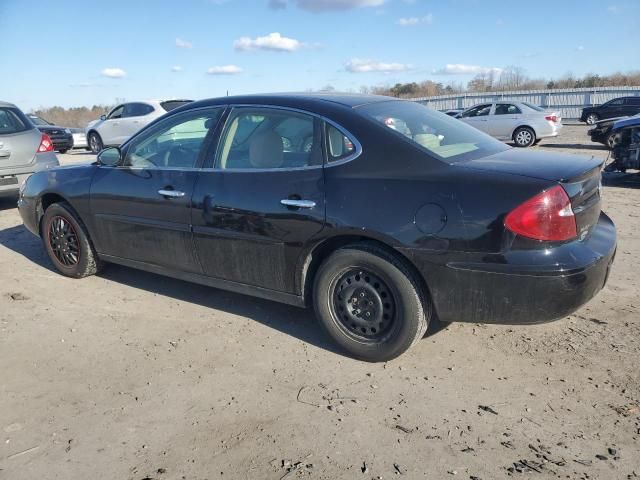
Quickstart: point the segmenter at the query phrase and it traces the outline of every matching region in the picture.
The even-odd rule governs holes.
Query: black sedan
[[[55,125],[33,114],[29,114],[28,118],[42,133],[46,133],[50,138],[56,151],[64,154],[74,146],[72,131],[68,128]]]
[[[443,322],[534,323],[563,318],[589,300],[605,285],[616,247],[616,227],[600,209],[600,163],[595,159],[515,150],[463,123],[413,102],[377,96],[285,94],[230,97],[201,101],[178,108],[143,129],[119,148],[103,149],[96,164],[56,168],[32,175],[20,190],[19,209],[26,227],[41,238],[54,266],[64,275],[77,278],[97,273],[105,263],[115,263],[199,283],[300,306],[314,305],[320,323],[332,338],[355,357],[375,362],[395,358],[421,339],[435,314]]]

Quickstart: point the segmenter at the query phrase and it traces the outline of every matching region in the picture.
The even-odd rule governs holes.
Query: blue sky
[[[114,103],[118,97],[128,100],[154,98],[203,98],[231,94],[318,89],[330,84],[339,90],[358,90],[361,85],[376,85],[427,80],[466,83],[478,70],[516,65],[522,67],[532,77],[556,77],[569,72],[579,75],[591,72],[603,74],[640,68],[640,2],[633,0],[537,0],[530,2],[467,0],[71,0],[48,1],[0,0],[1,62],[0,99],[16,103],[25,109],[54,105],[73,106]]]

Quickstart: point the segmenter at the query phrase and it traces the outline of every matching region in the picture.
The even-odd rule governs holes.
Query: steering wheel
[[[169,166],[184,167],[188,165],[180,165],[182,159],[187,159],[191,160],[192,154],[191,150],[181,145],[176,145],[171,147],[166,150],[163,156],[163,166],[167,167]],[[174,162],[176,158],[178,160],[177,165],[172,165],[172,156],[174,160]]]

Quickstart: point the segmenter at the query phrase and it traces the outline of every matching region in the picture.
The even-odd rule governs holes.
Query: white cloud
[[[403,26],[413,26],[421,24],[433,24],[433,14],[429,14],[421,17],[414,17],[400,18],[397,22],[398,25]]]
[[[224,65],[222,66],[218,66],[210,67],[207,71],[208,74],[213,75],[232,75],[242,73],[243,69],[235,65]]]
[[[172,66],[171,69],[172,72],[181,72],[183,70],[182,66],[181,66],[175,65],[177,66]]]
[[[584,51],[585,47],[582,45],[580,45],[576,47],[576,50],[579,51]]]
[[[283,51],[295,51],[305,45],[303,43],[295,39],[282,36],[279,32],[274,32],[264,36],[253,39],[249,37],[242,37],[234,41],[234,48],[239,51],[260,50]]]
[[[353,8],[379,7],[383,5],[386,0],[295,0],[298,7],[304,10],[310,11],[314,13],[328,11],[336,11],[355,9]]]
[[[387,63],[366,59],[361,59],[353,58],[345,66],[345,68],[348,72],[355,73],[384,72],[382,73],[399,72],[408,70],[412,68],[411,64],[393,63]]]
[[[180,38],[176,38],[175,45],[176,43],[176,47],[180,48],[191,49],[193,46],[194,45],[190,42],[186,40]]]
[[[437,74],[445,74],[454,75],[459,74],[463,75],[468,74],[491,73],[499,74],[502,72],[502,68],[492,67],[486,67],[474,65],[458,64],[446,64],[444,68],[437,70],[432,73]]]
[[[101,71],[101,75],[106,77],[113,78],[121,78],[126,76],[126,73],[123,69],[115,67],[108,67],[110,68],[106,68]]]

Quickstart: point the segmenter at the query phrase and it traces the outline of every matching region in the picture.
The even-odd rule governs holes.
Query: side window
[[[20,132],[28,129],[27,125],[13,112],[9,109],[5,108],[0,108],[0,134],[11,134]]]
[[[320,137],[320,121],[309,115],[285,110],[266,108],[235,108],[229,116],[220,142],[216,165],[222,169],[278,169],[297,168],[315,165],[322,165],[323,159]]]
[[[134,140],[128,149],[125,166],[144,168],[194,168],[205,139],[210,132],[214,130],[222,111],[221,107],[215,109],[187,112],[168,118]]]
[[[469,110],[461,116],[464,118],[468,118],[480,116],[484,116],[489,115],[491,108],[492,104],[487,104],[483,105],[480,105]]]
[[[606,106],[611,107],[619,106],[623,105],[624,101],[624,99],[615,99],[617,100],[613,100],[607,103]]]
[[[521,111],[517,106],[510,104],[497,104],[496,107],[495,111],[495,115],[505,115],[509,114],[510,115],[517,114],[521,113]]]
[[[143,116],[153,112],[154,109],[150,105],[142,103],[133,103],[125,105],[123,117],[132,117]]]
[[[640,97],[630,97],[625,100],[625,104],[628,106],[636,106],[640,107]]]
[[[332,125],[328,124],[326,129],[327,137],[328,162],[337,161],[347,157],[355,152],[355,145],[344,133]]]
[[[108,119],[118,119],[123,117],[123,115],[124,105],[120,105],[110,112],[110,113],[107,118]]]

